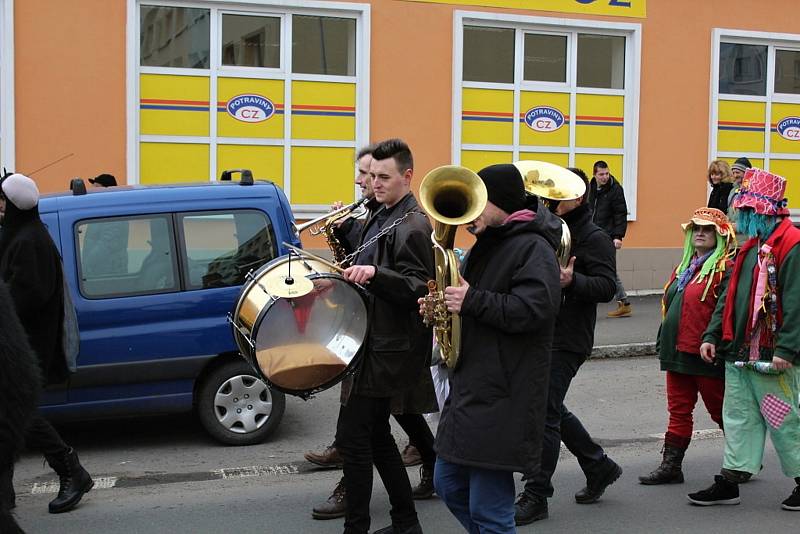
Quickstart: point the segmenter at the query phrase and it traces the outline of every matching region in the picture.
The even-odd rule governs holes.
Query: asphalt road
[[[27,454],[17,466],[15,484],[18,494],[16,516],[29,533],[151,533],[190,533],[221,532],[251,533],[341,532],[342,520],[316,521],[310,518],[310,507],[327,497],[341,473],[315,470],[302,459],[302,452],[330,443],[337,409],[338,389],[331,390],[308,402],[288,398],[285,420],[270,442],[250,447],[222,447],[208,439],[191,416],[72,425],[62,428],[65,439],[74,446],[101,486],[89,493],[76,511],[55,516],[45,512],[57,483],[39,456]],[[551,518],[519,532],[751,532],[755,530],[793,532],[800,516],[779,509],[779,502],[791,492],[794,483],[780,474],[771,447],[765,459],[765,470],[742,490],[744,503],[735,507],[696,508],[685,503],[685,493],[708,486],[720,464],[722,437],[700,407],[695,428],[708,431],[691,446],[686,463],[687,484],[653,488],[640,486],[635,477],[652,469],[658,463],[660,440],[666,420],[663,379],[655,358],[589,361],[579,373],[567,403],[626,471],[600,502],[594,505],[575,505],[571,495],[585,483],[575,461],[565,452],[555,479],[556,495],[550,502]],[[438,499],[418,503],[418,512],[426,532],[443,533],[463,531]],[[389,523],[387,498],[376,476],[372,510],[375,529]],[[416,468],[408,470],[413,483],[417,478]],[[399,430],[396,435],[402,447],[406,439]]]

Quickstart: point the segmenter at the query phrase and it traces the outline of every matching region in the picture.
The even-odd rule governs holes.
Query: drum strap
[[[348,265],[363,251],[374,244],[382,237],[387,234],[407,219],[410,215],[415,214],[426,216],[424,213],[417,211],[410,211],[394,221],[388,226],[384,228],[378,233],[369,239],[351,253],[346,256],[341,263],[343,265]]]

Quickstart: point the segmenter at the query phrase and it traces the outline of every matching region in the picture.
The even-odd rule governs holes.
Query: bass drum
[[[366,338],[368,326],[368,312],[365,296],[361,288],[345,280],[326,262],[291,254],[273,260],[248,277],[248,281],[243,287],[232,320],[234,336],[241,353],[263,380],[276,389],[291,395],[307,398],[336,384],[355,370]]]

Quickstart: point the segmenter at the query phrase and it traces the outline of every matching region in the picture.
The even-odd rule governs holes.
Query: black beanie
[[[739,170],[743,172],[752,167],[752,165],[748,158],[744,157],[739,157],[741,158],[736,159],[734,163],[731,167],[732,169]]]
[[[507,213],[511,214],[524,208],[526,204],[526,199],[522,176],[516,166],[512,164],[496,164],[485,168],[478,172],[479,177],[483,180],[488,192],[488,201]]]

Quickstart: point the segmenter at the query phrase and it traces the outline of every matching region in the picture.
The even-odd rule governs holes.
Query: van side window
[[[175,245],[169,215],[143,217],[100,219],[79,222],[76,228],[76,233],[81,293],[88,298],[103,298],[173,292],[179,289],[178,282]]]
[[[254,210],[238,210],[181,214],[179,226],[182,230],[187,260],[184,273],[187,289],[195,289],[233,286],[242,284],[248,272],[257,268],[276,257],[277,249],[272,226],[267,216],[262,212]]]

